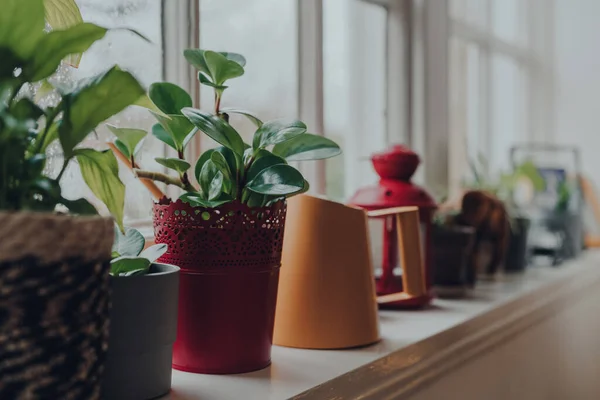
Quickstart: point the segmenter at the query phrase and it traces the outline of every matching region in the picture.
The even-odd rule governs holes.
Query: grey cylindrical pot
[[[171,370],[173,344],[176,338],[179,279],[179,267],[165,264],[153,264],[149,274],[129,277],[111,277],[112,301],[108,356],[103,387],[103,398],[113,400],[143,400],[157,397],[169,392],[171,385]]]

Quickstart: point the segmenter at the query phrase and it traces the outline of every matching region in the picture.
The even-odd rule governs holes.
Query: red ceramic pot
[[[229,374],[247,372],[264,368],[270,364],[270,360],[286,210],[285,202],[281,202],[269,207],[251,208],[239,203],[229,203],[215,209],[193,207],[180,201],[173,203],[167,200],[163,200],[154,206],[154,227],[156,243],[167,243],[170,250],[158,261],[179,266],[181,270],[179,296],[177,336],[173,352],[173,368],[189,372],[215,374]]]

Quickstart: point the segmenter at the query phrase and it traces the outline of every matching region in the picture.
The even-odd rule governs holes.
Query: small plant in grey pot
[[[145,238],[137,229],[126,228],[124,235],[119,229],[115,229],[115,239],[112,250],[111,273],[112,305],[110,313],[111,320],[109,338],[109,345],[103,389],[103,396],[107,399],[151,399],[167,393],[171,386],[171,365],[173,345],[176,337],[179,278],[179,267],[154,262],[168,250],[167,244],[157,244],[146,248]]]

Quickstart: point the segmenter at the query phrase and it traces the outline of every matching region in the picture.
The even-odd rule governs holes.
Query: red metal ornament
[[[156,243],[167,243],[170,250],[158,261],[180,266],[180,281],[177,336],[173,351],[173,368],[189,372],[215,374],[228,374],[248,372],[269,366],[273,334],[275,309],[286,212],[286,202],[279,202],[270,207],[250,208],[240,203],[229,203],[215,209],[193,207],[179,200],[173,203],[163,198],[160,203],[154,205],[154,226]]]
[[[383,153],[374,154],[371,159],[373,165],[380,178],[379,184],[359,189],[349,202],[370,211],[394,207],[415,206],[419,208],[425,265],[424,277],[428,294],[424,296],[409,298],[379,306],[383,308],[412,308],[425,306],[430,302],[432,297],[429,293],[432,286],[432,255],[431,236],[433,215],[437,205],[431,196],[422,188],[412,183],[411,179],[420,162],[419,156],[407,147],[400,145],[395,145]],[[398,252],[396,224],[388,218],[384,225],[384,232],[382,276],[376,280],[377,296],[401,292],[403,288],[401,277],[394,275],[393,271],[398,263]]]

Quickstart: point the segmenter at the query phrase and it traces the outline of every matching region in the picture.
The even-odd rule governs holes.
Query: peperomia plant
[[[143,235],[137,230],[128,226],[123,234],[117,226],[115,229],[115,237],[112,250],[111,268],[110,273],[114,276],[130,276],[144,274],[149,272],[151,264],[167,252],[168,246],[165,244],[156,244],[144,249],[146,243]]]
[[[191,96],[183,89],[171,83],[154,83],[149,90],[149,97],[160,111],[152,111],[158,122],[152,128],[152,135],[175,150],[177,157],[169,158],[156,158],[157,162],[176,174],[166,174],[139,169],[136,160],[136,148],[145,135],[144,130],[110,127],[116,137],[115,146],[128,160],[137,176],[177,186],[186,192],[179,198],[193,206],[216,207],[228,202],[236,201],[255,207],[268,205],[281,199],[307,191],[308,184],[300,172],[287,162],[323,159],[338,155],[341,151],[336,143],[322,136],[307,133],[307,127],[303,122],[293,119],[282,119],[263,122],[253,113],[242,109],[221,107],[221,100],[229,80],[243,75],[246,61],[241,54],[195,49],[188,49],[183,53],[188,62],[197,69],[199,82],[214,89],[214,109],[212,113],[193,108]],[[204,152],[193,164],[184,157],[186,147],[199,130],[222,146]],[[229,114],[242,114],[257,127],[251,144],[244,143],[240,134],[229,122]],[[190,178],[191,169],[199,186]]]
[[[102,122],[145,97],[145,91],[134,77],[116,66],[94,77],[80,82],[71,90],[62,90],[60,103],[54,107],[40,108],[30,99],[19,94],[22,87],[44,80],[55,72],[61,62],[66,56],[83,52],[106,34],[107,29],[88,23],[79,23],[64,29],[45,32],[44,2],[40,0],[3,0],[0,16],[0,118],[0,210],[20,210],[53,211],[60,203],[74,213],[83,214],[96,213],[95,209],[86,199],[70,200],[63,198],[59,182],[69,163],[73,160],[78,160],[84,180],[96,197],[105,203],[120,227],[122,227],[125,188],[119,178],[117,161],[110,151],[100,151],[77,147]],[[60,142],[64,156],[63,165],[57,177],[48,177],[43,174],[46,162],[46,149],[55,139]]]

